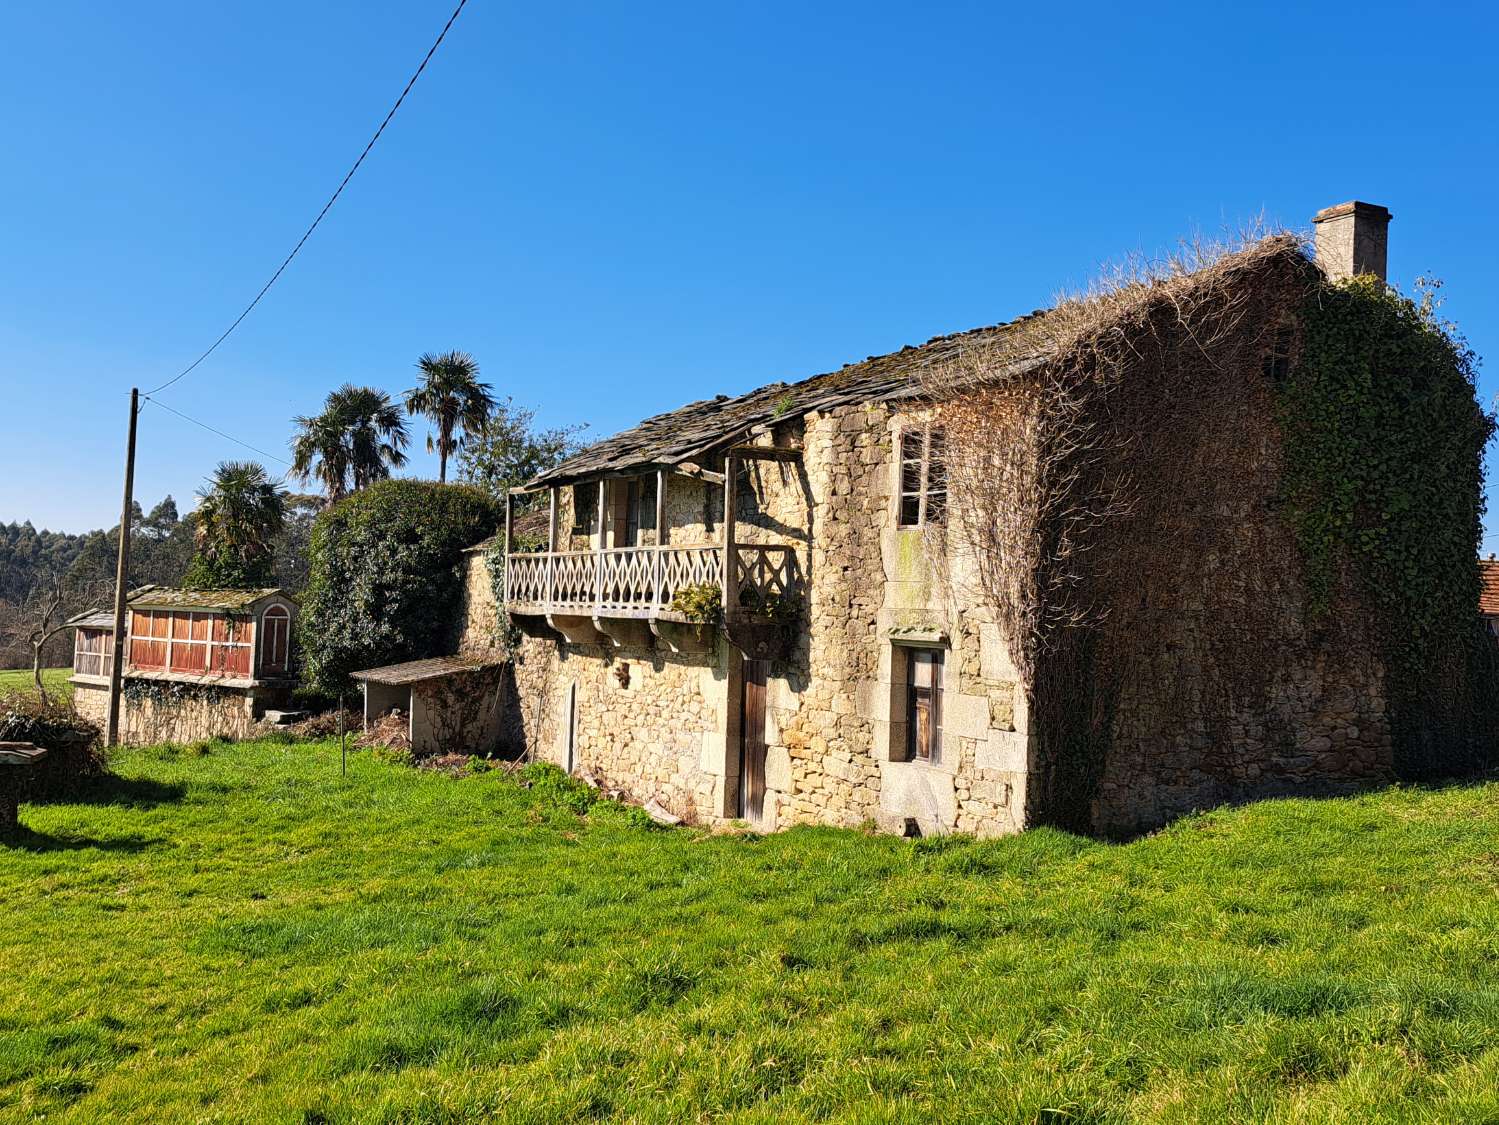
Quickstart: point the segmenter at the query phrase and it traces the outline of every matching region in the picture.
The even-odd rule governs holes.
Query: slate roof
[[[915,397],[920,393],[920,374],[926,369],[955,357],[967,349],[996,341],[1046,313],[1038,310],[1009,322],[938,337],[918,346],[909,346],[794,383],[776,382],[737,397],[721,396],[692,403],[673,411],[648,418],[634,427],[592,445],[529,482],[528,488],[558,485],[614,473],[697,464],[709,452],[747,437],[755,428],[780,419],[854,403],[892,401]],[[1023,370],[1043,358],[1039,349],[1035,356],[1020,358],[1011,370]]]
[[[349,673],[353,679],[389,685],[403,685],[441,678],[450,675],[475,671],[496,666],[503,662],[498,660],[453,656],[423,659]]]
[[[240,612],[247,610],[259,601],[272,596],[279,596],[294,600],[281,588],[190,590],[159,586],[146,587],[132,593],[128,601],[132,608],[198,609]]]
[[[1479,559],[1479,566],[1481,583],[1480,600],[1480,612],[1484,615],[1499,615],[1499,560],[1491,559]]]
[[[114,616],[112,611],[95,608],[83,612],[69,619],[64,623],[66,627],[100,628],[113,629],[114,623]]]

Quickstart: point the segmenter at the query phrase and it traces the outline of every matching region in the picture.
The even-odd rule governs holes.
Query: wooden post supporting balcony
[[[667,545],[666,506],[666,495],[668,475],[662,468],[657,470],[656,507],[655,519],[656,525],[656,541],[653,562],[654,596],[653,605],[659,609],[662,605],[664,593],[663,589],[664,569],[664,549]]]
[[[558,547],[558,488],[552,485],[549,489],[549,509],[548,554],[546,565],[545,592],[546,601],[549,606],[554,598],[555,558]]]
[[[599,482],[595,528],[596,539],[595,548],[595,562],[594,603],[596,607],[602,600],[604,569],[604,551],[606,546],[605,531],[605,512],[607,496],[607,479],[601,478]]]
[[[724,537],[722,575],[722,606],[723,616],[726,622],[737,605],[737,541],[736,536],[738,457],[731,451],[726,455],[724,489]]]

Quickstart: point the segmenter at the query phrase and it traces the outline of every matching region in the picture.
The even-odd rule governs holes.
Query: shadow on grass
[[[144,808],[181,801],[187,792],[186,786],[175,783],[166,783],[146,778],[127,778],[111,773],[104,773],[92,777],[77,779],[60,791],[38,794],[24,798],[30,803],[50,805],[119,805],[127,807]]]
[[[107,852],[138,853],[154,845],[162,842],[160,838],[129,836],[100,839],[71,836],[58,836],[36,832],[22,825],[14,829],[0,831],[0,854],[9,849],[40,853],[94,849]]]

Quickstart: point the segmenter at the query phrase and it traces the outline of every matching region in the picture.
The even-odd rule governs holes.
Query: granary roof
[[[1499,560],[1491,559],[1479,559],[1479,567],[1481,583],[1480,598],[1480,612],[1484,615],[1499,615]]]
[[[404,685],[443,677],[454,674],[471,672],[498,665],[501,660],[454,656],[445,656],[413,661],[349,673],[353,679],[389,685]]]
[[[639,425],[593,444],[530,482],[528,488],[557,485],[620,472],[694,465],[710,451],[740,439],[767,423],[853,403],[889,401],[918,396],[922,371],[952,359],[971,348],[995,342],[1045,314],[1043,309],[1008,322],[933,338],[926,343],[846,365],[842,369],[790,383],[777,381],[735,398],[722,395],[643,420]],[[1023,369],[1042,357],[1040,350],[1033,357],[1018,356],[1013,368]]]
[[[128,603],[134,608],[194,609],[216,610],[227,612],[243,612],[268,597],[279,596],[292,600],[285,590],[278,588],[190,590],[161,586],[148,586],[133,592]]]

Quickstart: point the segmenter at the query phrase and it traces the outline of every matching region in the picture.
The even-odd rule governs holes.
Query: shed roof
[[[740,439],[766,423],[852,403],[890,401],[918,396],[922,371],[953,359],[968,349],[992,343],[1045,315],[1046,309],[1036,311],[1008,322],[933,338],[920,346],[909,346],[794,383],[776,382],[735,398],[722,395],[646,419],[636,426],[590,446],[530,481],[530,487],[558,485],[629,470],[689,465],[716,448]],[[1012,369],[1022,370],[1044,357],[1039,348],[1035,356],[1019,355]]]
[[[160,586],[141,588],[130,596],[129,603],[133,608],[199,609],[239,612],[247,610],[259,602],[274,596],[295,600],[281,588],[190,590]]]
[[[412,661],[349,673],[353,679],[389,685],[403,685],[441,678],[446,676],[476,671],[502,664],[502,660],[455,656],[445,656]]]
[[[103,628],[112,630],[114,625],[114,616],[112,611],[96,608],[92,608],[70,618],[64,623],[66,627],[80,628]]]

